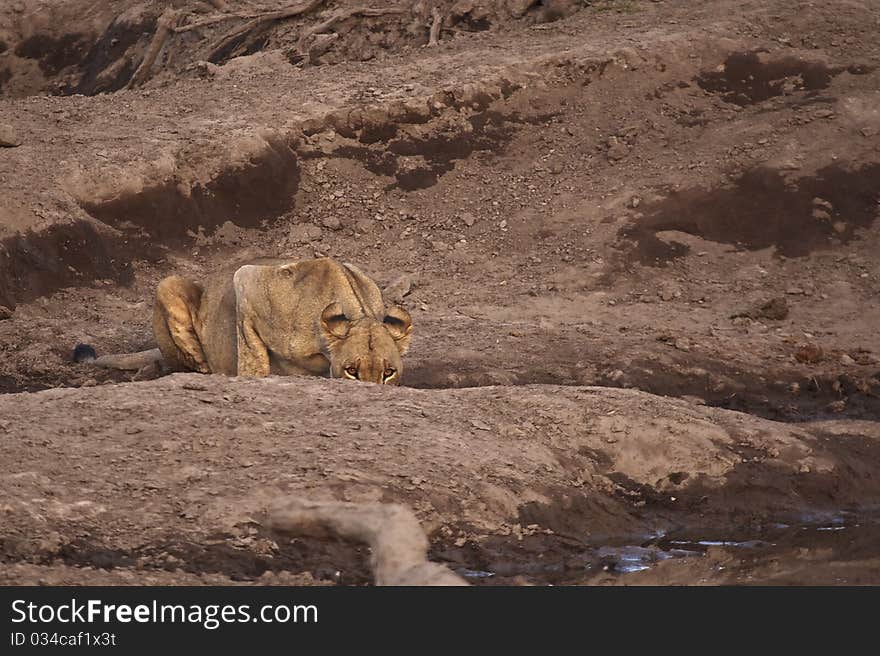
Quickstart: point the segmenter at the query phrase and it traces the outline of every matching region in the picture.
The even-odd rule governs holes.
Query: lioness
[[[135,368],[161,358],[168,369],[247,376],[311,374],[398,385],[403,372],[402,357],[411,341],[412,323],[409,313],[398,305],[386,308],[380,290],[374,282],[356,267],[326,257],[307,261],[263,260],[216,274],[200,285],[176,275],[163,279],[157,287],[153,318],[153,333],[160,349],[137,354],[104,356],[94,360],[97,365],[118,368]],[[93,350],[80,344],[75,360],[93,359],[82,355]]]

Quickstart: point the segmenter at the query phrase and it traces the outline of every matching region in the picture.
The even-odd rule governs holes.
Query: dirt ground
[[[108,2],[19,0],[0,7],[0,563],[0,583],[93,584],[368,584],[367,549],[341,541],[279,537],[264,530],[259,515],[279,495],[408,503],[430,534],[431,556],[479,584],[880,584],[880,258],[880,7],[869,0],[701,2],[682,0],[385,2],[172,2]],[[150,348],[152,295],[158,280],[172,272],[198,279],[223,263],[267,255],[299,258],[328,255],[355,263],[383,284],[406,275],[415,333],[402,388],[390,389],[319,379],[246,380],[178,373],[157,379],[70,362],[73,345],[88,342],[101,354]],[[435,7],[441,21],[437,45],[429,45]],[[290,5],[305,10],[292,17],[267,14]]]

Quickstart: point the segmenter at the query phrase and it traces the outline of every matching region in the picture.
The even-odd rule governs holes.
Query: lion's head
[[[339,303],[331,303],[322,312],[321,323],[329,354],[331,377],[344,378],[389,385],[399,385],[403,371],[402,357],[408,349],[412,333],[412,322],[410,314],[400,306],[393,306],[386,311],[384,318],[380,320],[367,316],[352,321],[346,316]]]

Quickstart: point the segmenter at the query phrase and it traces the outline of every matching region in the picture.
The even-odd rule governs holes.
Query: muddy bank
[[[412,506],[446,560],[477,570],[488,552],[496,559],[514,558],[521,542],[581,548],[612,535],[650,535],[687,522],[722,530],[820,510],[862,510],[880,501],[880,488],[873,473],[880,464],[880,434],[875,423],[839,421],[790,426],[623,389],[533,387],[427,391],[295,378],[243,380],[194,375],[174,375],[155,382],[5,396],[0,401],[3,437],[4,555],[5,562],[151,570],[175,563],[181,570],[252,579],[268,571],[308,569],[303,550],[290,552],[284,541],[261,528],[261,514],[272,501],[285,494],[349,501],[400,501]],[[338,559],[350,564],[358,549],[354,547]]]

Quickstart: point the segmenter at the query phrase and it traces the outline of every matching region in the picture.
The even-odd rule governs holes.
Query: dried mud
[[[126,89],[154,34],[160,3],[85,3],[67,0],[30,11],[0,9],[0,135],[21,143],[0,150],[0,427],[4,528],[0,534],[0,582],[62,584],[369,584],[366,548],[339,541],[280,537],[265,530],[260,515],[274,498],[293,493],[325,499],[405,502],[413,508],[430,535],[432,556],[478,584],[876,584],[880,397],[880,264],[877,260],[880,172],[878,9],[871,2],[734,2],[448,3],[438,46],[427,47],[430,8],[407,4],[400,13],[353,17],[334,26],[325,51],[299,52],[299,37],[344,2],[216,44],[241,22],[230,19],[173,35],[142,86]],[[70,362],[74,344],[90,343],[102,354],[151,348],[150,315],[155,284],[171,272],[199,279],[221,264],[267,254],[297,258],[330,255],[356,263],[383,284],[406,274],[416,331],[402,389],[389,390],[313,379],[246,380],[178,374],[156,380]],[[180,2],[181,26],[206,17],[200,3]]]

